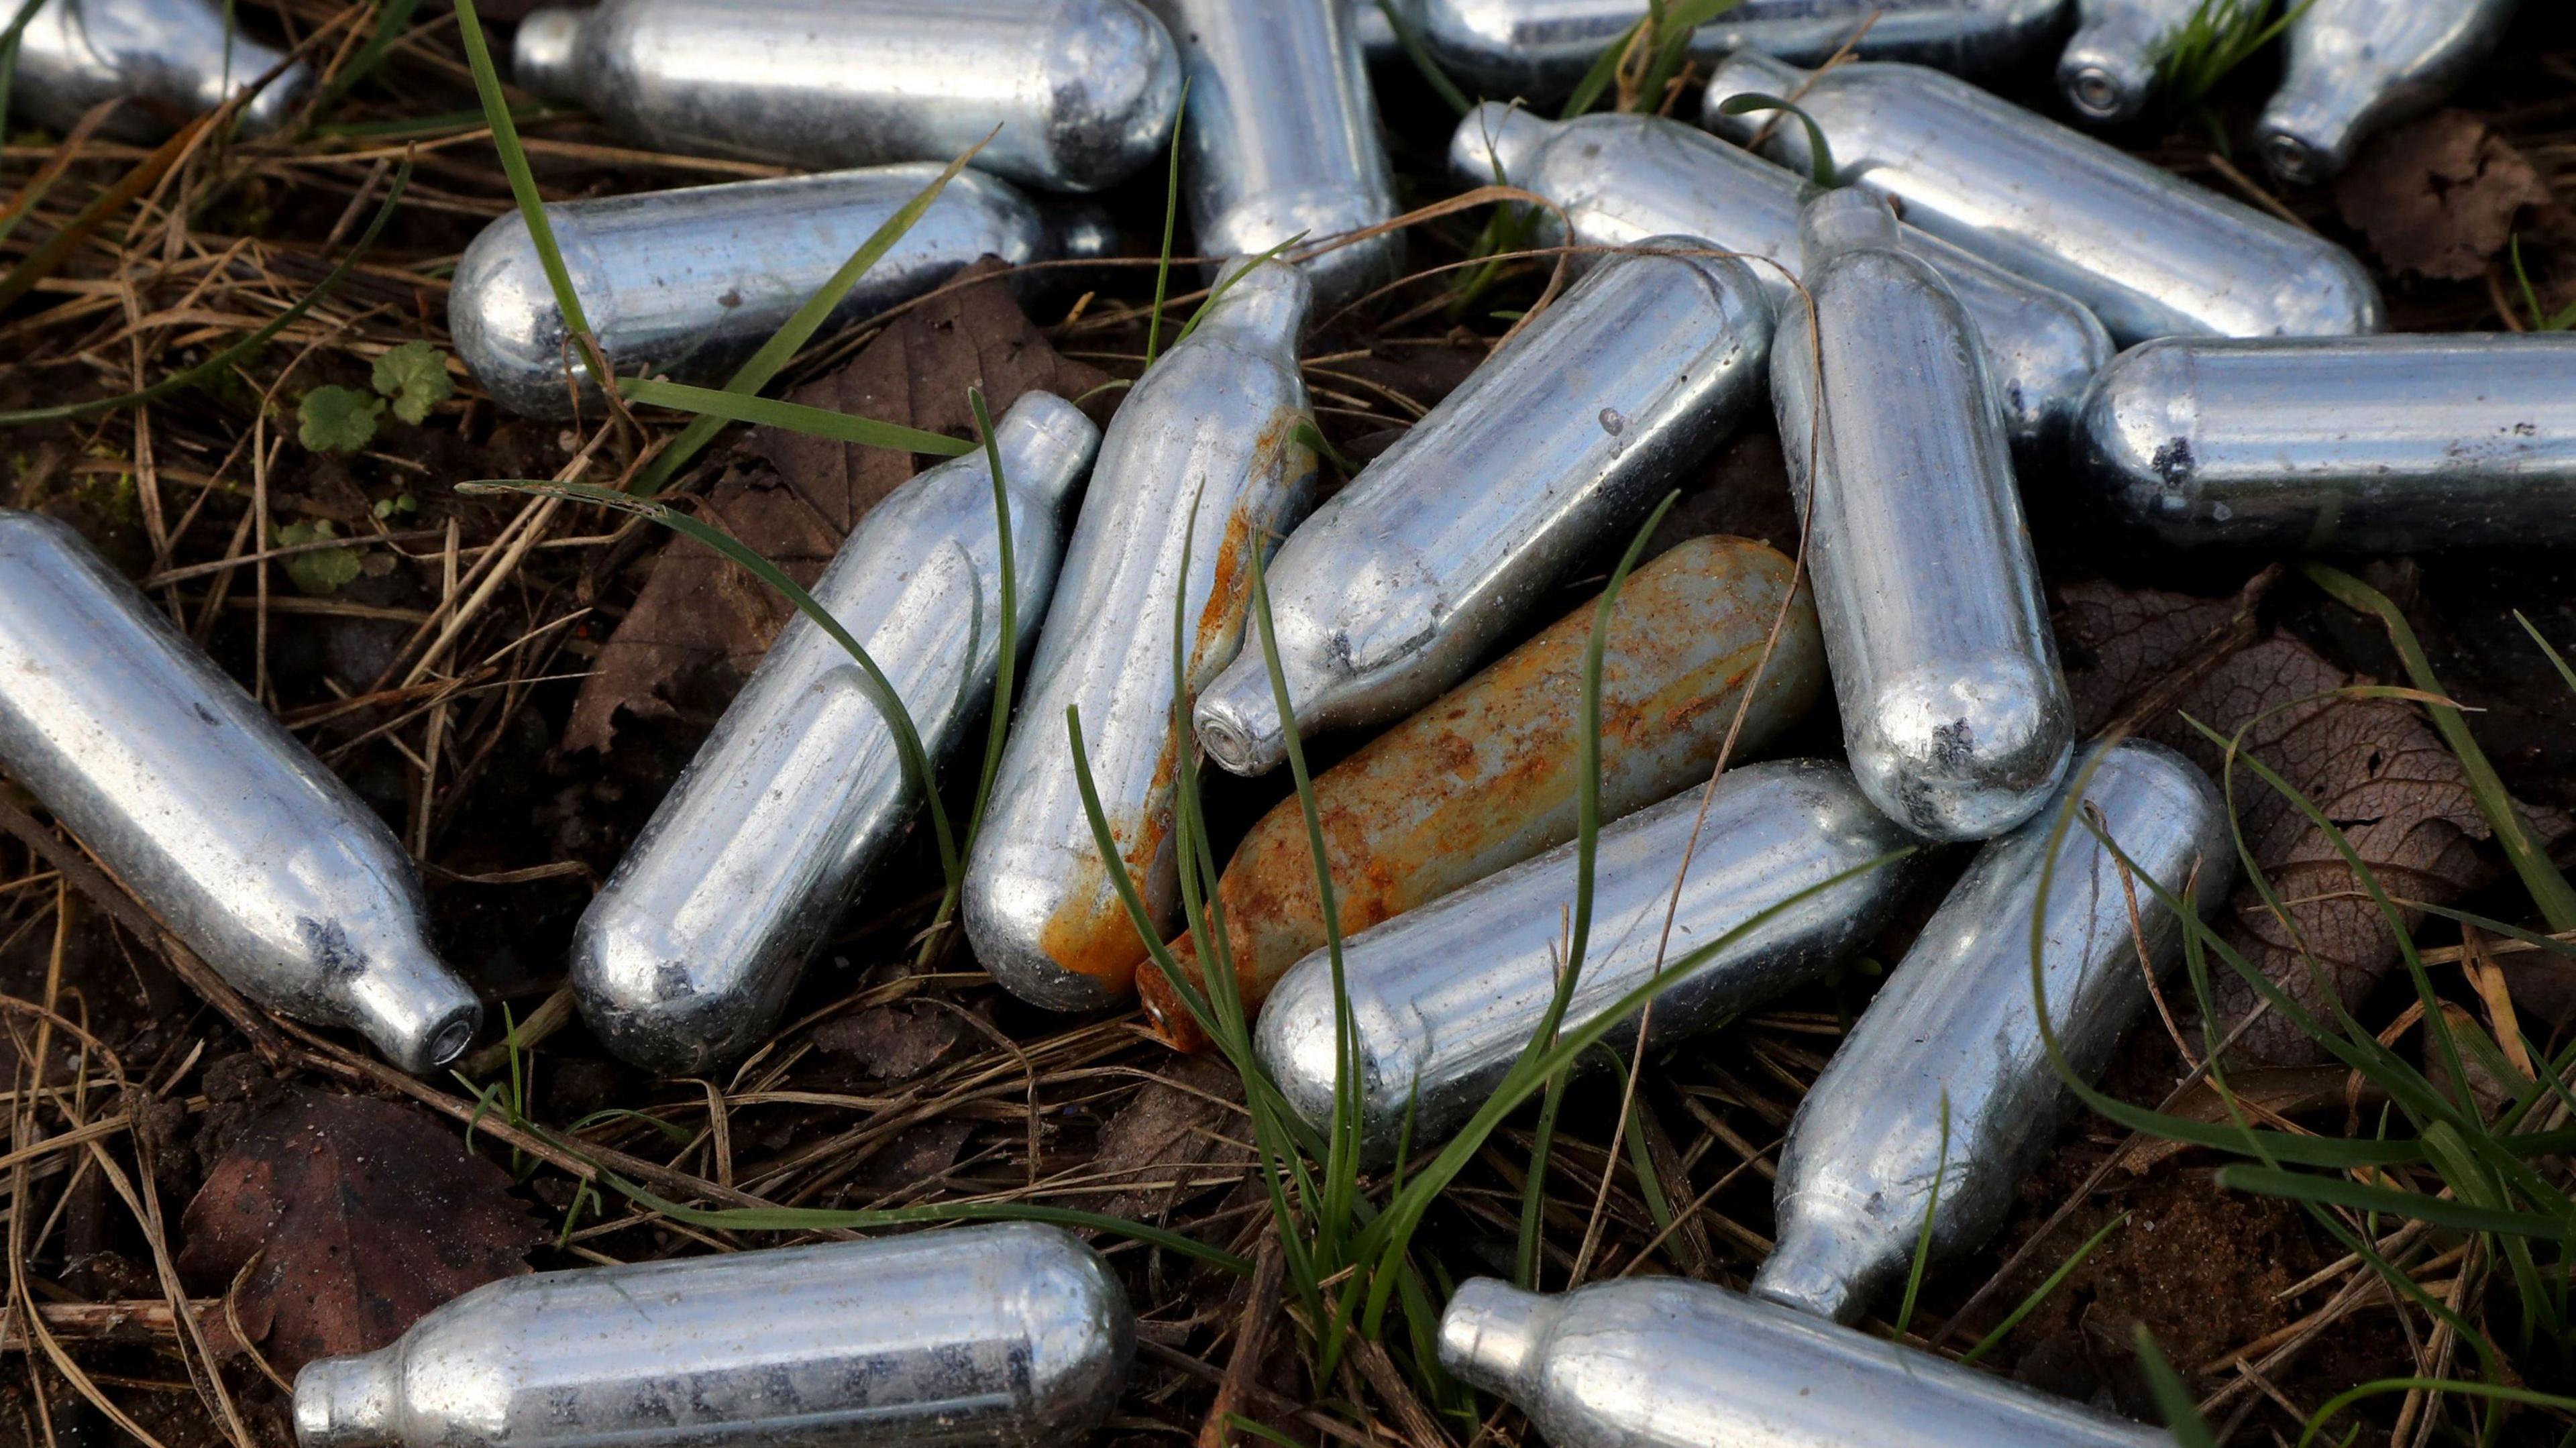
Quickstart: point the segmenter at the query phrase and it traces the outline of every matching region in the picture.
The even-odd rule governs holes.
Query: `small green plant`
[[[358,452],[373,440],[378,420],[388,404],[382,399],[346,386],[326,385],[305,393],[298,406],[298,439],[307,449],[319,452]]]
[[[2285,31],[2315,0],[2301,0],[2276,18],[2272,16],[2275,0],[2201,0],[2190,16],[2169,36],[2156,68],[2156,85],[2176,110],[2203,112],[2208,95],[2231,72]],[[2206,118],[2223,144],[2225,135],[2212,118]]]
[[[373,365],[371,382],[376,392],[390,401],[392,412],[404,422],[419,425],[437,405],[453,397],[454,385],[447,368],[445,354],[426,341],[415,340],[401,344],[381,355]]]
[[[2530,329],[2539,332],[2566,331],[2576,327],[2576,302],[2553,314],[2545,310],[2536,288],[2525,267],[2519,247],[2519,237],[2517,233],[2509,240],[2509,256],[2511,269],[2527,311]]]
[[[305,596],[328,597],[364,572],[364,557],[357,548],[318,548],[290,555],[280,562],[290,582]],[[276,530],[277,545],[290,548],[332,541],[339,536],[335,525],[329,519],[290,524]]]

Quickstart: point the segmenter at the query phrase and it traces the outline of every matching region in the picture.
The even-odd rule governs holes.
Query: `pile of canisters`
[[[2200,0],[1745,0],[1693,37],[1707,128],[1638,113],[1547,119],[1645,0],[610,0],[521,22],[514,80],[651,148],[792,162],[809,175],[555,204],[549,224],[607,361],[620,373],[721,381],[959,152],[983,148],[848,295],[842,320],[879,313],[994,255],[1031,289],[1121,245],[1084,197],[1181,153],[1192,235],[1214,297],[1099,427],[1065,398],[1021,396],[981,450],[922,472],[865,515],[814,588],[906,706],[906,740],[844,648],[803,618],[789,625],[579,924],[569,969],[584,1019],[619,1056],[664,1074],[710,1074],[772,1039],[808,957],[921,812],[910,750],[939,766],[981,735],[1012,601],[1026,691],[963,877],[972,952],[1018,998],[1065,1012],[1143,1003],[1175,1047],[1205,1048],[1174,860],[1175,778],[1199,750],[1237,775],[1278,769],[1295,734],[1376,732],[1313,786],[1334,871],[1366,1151],[1443,1140],[1481,1104],[1547,1014],[1576,876],[1578,686],[1596,604],[1547,625],[1531,609],[1602,566],[1676,483],[1768,404],[1807,528],[1804,566],[1747,539],[1696,538],[1638,567],[1605,616],[1597,887],[1571,1019],[1584,1020],[1690,956],[1649,1017],[1658,1040],[1680,1039],[1825,973],[1873,938],[1952,841],[1976,854],[1804,1100],[1777,1160],[1778,1244],[1748,1291],[1637,1277],[1548,1298],[1479,1279],[1455,1291],[1437,1338],[1447,1369],[1516,1403],[1561,1448],[2142,1445],[2162,1435],[1850,1330],[1916,1254],[1967,1252],[1990,1235],[2070,1104],[2060,1070],[2096,1073],[2234,864],[2222,801],[2196,767],[2159,746],[2078,741],[2016,484],[2075,483],[2087,506],[2177,546],[2359,551],[2576,543],[2576,337],[2385,335],[2374,283],[2337,245],[1982,90],[1971,81],[2064,38],[2065,106],[2090,122],[2136,116]],[[1121,1392],[1135,1330],[1117,1282],[1089,1249],[1052,1227],[1001,1225],[516,1279],[460,1297],[379,1353],[312,1364],[295,1394],[304,1445],[1048,1444],[1092,1429]],[[358,1031],[407,1071],[446,1064],[478,1029],[476,995],[431,953],[411,863],[368,809],[66,528],[0,510],[0,763],[234,988],[288,1016]],[[1411,52],[1486,95],[1449,139],[1457,185],[1518,187],[1538,244],[1573,248],[1575,282],[1320,508],[1302,339],[1404,275],[1404,240],[1372,86],[1421,85]],[[62,127],[104,101],[136,132],[224,103],[253,131],[295,114],[304,70],[227,30],[207,0],[51,0],[24,30],[13,97],[29,119]],[[2294,183],[2331,176],[2363,137],[2435,104],[2500,38],[2514,0],[2310,0],[2287,25],[2285,79],[2258,127],[2262,160]],[[1322,1124],[1336,1092],[1336,994],[1304,820],[1292,799],[1251,829],[1218,887],[1258,1054],[1293,1108]],[[600,408],[528,231],[514,214],[484,231],[456,269],[448,322],[460,356],[496,404],[541,418]],[[1746,763],[1808,710],[1831,684],[1848,757]],[[1245,639],[1257,552],[1285,689]],[[1178,963],[1150,966],[1135,905]]]

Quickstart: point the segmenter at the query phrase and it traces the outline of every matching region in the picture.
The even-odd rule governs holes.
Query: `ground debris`
[[[619,726],[618,717],[684,720],[707,728],[766,651],[793,609],[758,580],[695,542],[676,539],[665,545],[634,605],[605,646],[574,704],[562,741],[566,750],[605,750]],[[981,385],[996,419],[1026,390],[1044,389],[1075,398],[1110,380],[1104,372],[1059,356],[1022,314],[1003,281],[991,277],[933,298],[898,317],[846,366],[787,395],[791,401],[962,437],[973,435],[967,387]],[[916,471],[914,456],[762,427],[752,431],[745,449],[759,460],[727,471],[700,505],[700,513],[805,585],[812,585],[860,517]]]
[[[522,1258],[546,1236],[526,1205],[509,1194],[509,1175],[466,1149],[449,1128],[418,1108],[363,1098],[296,1091],[279,1107],[245,1126],[208,1170],[205,1182],[183,1217],[186,1246],[176,1262],[192,1293],[221,1296],[257,1257],[234,1302],[245,1336],[264,1343],[270,1363],[289,1374],[317,1357],[372,1350],[391,1342],[420,1315],[474,1286],[530,1270]]]
[[[2391,268],[2431,278],[2456,280],[2478,277],[2511,240],[2517,216],[2527,207],[2549,205],[2552,194],[2531,161],[2476,114],[2446,108],[2379,139],[2367,148],[2335,185],[2342,218],[2367,236],[2373,249]]]

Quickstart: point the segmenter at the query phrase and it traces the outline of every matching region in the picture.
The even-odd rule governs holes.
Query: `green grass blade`
[[[1620,63],[1628,47],[1648,22],[1648,18],[1642,17],[1607,45],[1594,61],[1565,103],[1559,118],[1570,120],[1588,112],[1615,80]]]
[[[2050,1297],[2064,1282],[2112,1233],[2130,1219],[2131,1213],[2123,1211],[2099,1228],[1991,1330],[1961,1356],[1960,1362],[1974,1363],[2005,1340],[2015,1328]]]
[[[2310,1419],[2298,1442],[2298,1448],[2309,1448],[2332,1418],[2357,1402],[2391,1393],[2420,1392],[2461,1395],[2542,1408],[2559,1413],[2576,1413],[2576,1398],[2552,1394],[2516,1385],[2453,1379],[2405,1377],[2380,1379],[2354,1386],[2328,1400]]]
[[[84,402],[0,413],[0,427],[14,427],[87,417],[147,403],[219,376],[234,364],[254,354],[331,293],[346,279],[384,230],[400,202],[410,176],[411,164],[408,158],[395,170],[384,200],[366,228],[342,259],[305,295],[247,337],[195,365],[136,392]]]
[[[2499,776],[2473,738],[2460,711],[2452,705],[2423,706],[2462,765],[2471,788],[2498,841],[2553,931],[2576,930],[2576,890],[2535,841]],[[2320,563],[2302,565],[2309,577],[2338,601],[2379,618],[2417,689],[2439,695],[2441,687],[2413,631],[2393,602],[2358,578]]]
[[[2220,1169],[2216,1179],[2221,1186],[2251,1193],[2426,1222],[2457,1230],[2512,1235],[2561,1242],[2568,1240],[2569,1220],[2530,1212],[2493,1208],[2406,1191],[2369,1185],[2341,1177],[2233,1163]]]
[[[1950,1102],[1945,1088],[1941,1093],[1939,1103],[1940,1114],[1939,1155],[1935,1175],[1925,1209],[1899,1313],[1893,1325],[1892,1340],[1901,1344],[1907,1334],[1930,1259],[1937,1211],[1946,1179],[1947,1155],[1951,1134]]]
[[[1376,5],[1396,37],[1399,45],[1422,78],[1455,114],[1463,116],[1473,108],[1473,103],[1439,64],[1424,44],[1417,29],[1391,0],[1376,0]]]
[[[1186,341],[1227,292],[1244,276],[1304,241],[1306,233],[1302,231],[1253,256],[1246,264],[1232,269],[1214,286],[1175,336],[1173,344],[1175,348]]]
[[[764,388],[833,316],[858,281],[919,221],[947,186],[989,141],[989,136],[953,161],[873,232],[820,288],[727,380],[721,391],[754,395]],[[726,425],[723,419],[703,416],[688,426],[637,480],[635,491],[646,498],[658,493]]]
[[[862,669],[867,693],[885,718],[893,734],[907,784],[919,794],[932,825],[944,878],[952,891],[962,879],[961,863],[929,760],[914,723],[891,682],[861,644],[818,600],[770,561],[728,533],[676,509],[614,489],[578,483],[488,480],[458,483],[455,490],[466,495],[502,493],[565,498],[652,520],[713,550],[748,571],[777,592],[837,642]]]
[[[2196,1400],[2159,1348],[2144,1323],[2138,1323],[2134,1334],[2135,1353],[2177,1448],[2219,1448],[2214,1434],[2198,1413]]]
[[[2516,619],[2539,647],[2571,691],[2576,691],[2576,668],[2572,668],[2567,660],[2540,632],[2520,610],[2515,610]]]
[[[1514,1285],[1527,1292],[1540,1290],[1546,1177],[1552,1152],[1554,1131],[1571,1065],[1548,1077],[1535,1124],[1525,1179],[1516,1248]]]
[[[1144,356],[1144,370],[1150,370],[1159,357],[1159,343],[1175,241],[1183,138],[1189,83],[1185,78],[1175,108],[1168,162],[1165,216]]]
[[[0,117],[6,117],[23,35],[30,24],[48,0],[21,0],[19,7],[4,31],[0,31]],[[34,198],[30,198],[28,210],[32,208]]]
[[[1015,688],[1019,635],[1017,615],[1019,602],[1014,539],[1007,484],[987,400],[980,388],[969,388],[969,401],[988,462],[997,529],[1001,608],[999,651],[986,744],[960,853],[971,856],[1008,737]]]
[[[781,400],[644,378],[621,378],[618,390],[631,402],[689,412],[726,421],[764,425],[853,444],[944,457],[961,456],[976,449],[976,443],[925,430]]]
[[[539,257],[551,291],[569,329],[582,345],[580,358],[602,388],[614,385],[596,351],[593,335],[553,233],[503,91],[473,0],[455,0],[454,7],[460,36],[494,142],[517,207]]]
[[[1795,117],[1803,126],[1810,148],[1810,176],[1817,186],[1830,188],[1836,186],[1838,173],[1828,142],[1820,126],[1805,110],[1785,99],[1757,93],[1746,93],[1731,97],[1720,104],[1721,114],[1740,115],[1772,111],[1784,111]]]
[[[382,0],[376,24],[366,43],[314,104],[310,112],[316,121],[341,101],[352,88],[382,65],[393,45],[418,9],[420,0]]]
[[[1698,29],[1741,4],[1743,0],[1665,0],[1664,6],[1654,14],[1655,41],[1653,58],[1637,98],[1645,113],[1660,113],[1664,94],[1690,58],[1690,48]]]

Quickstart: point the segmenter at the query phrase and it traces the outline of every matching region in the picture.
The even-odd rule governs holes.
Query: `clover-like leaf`
[[[425,420],[433,408],[453,396],[454,388],[443,353],[427,342],[416,340],[402,344],[381,355],[374,364],[372,379],[376,392],[391,400],[392,411],[405,422],[418,424]]]
[[[364,565],[363,557],[356,548],[330,548],[292,555],[282,560],[284,571],[297,589],[308,596],[327,597],[360,575]],[[324,542],[338,536],[335,525],[326,519],[307,523],[289,524],[277,530],[277,544],[283,548]]]
[[[383,400],[344,386],[329,385],[307,392],[299,404],[299,439],[306,448],[316,451],[355,452],[365,447],[374,437],[378,419],[387,405]]]

